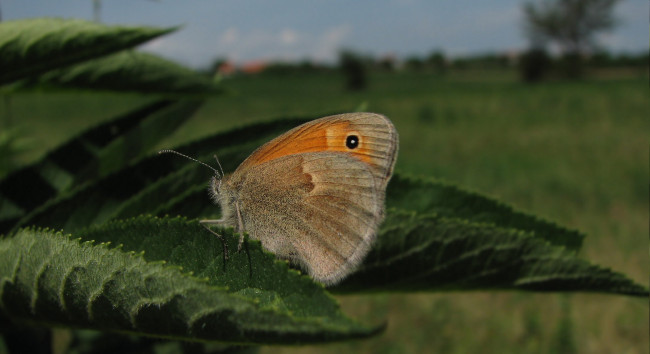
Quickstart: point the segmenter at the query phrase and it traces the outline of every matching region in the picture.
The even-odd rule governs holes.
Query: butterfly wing
[[[377,228],[383,217],[383,196],[385,192],[385,184],[376,185],[375,177],[367,164],[347,154],[334,152],[314,152],[297,154],[281,157],[250,167],[245,175],[235,175],[229,182],[238,192],[237,198],[243,221],[243,228],[254,238],[260,240],[265,248],[281,257],[288,258],[301,264],[313,278],[325,284],[331,284],[343,278],[359,264],[369,249],[375,236]]]
[[[398,144],[398,136],[395,128],[389,119],[383,115],[372,113],[360,112],[335,115],[314,120],[299,126],[263,145],[255,151],[242,163],[238,169],[244,170],[253,166],[285,156],[310,152],[340,152],[345,153],[367,164],[377,183],[381,188],[385,188],[392,174],[397,154]],[[357,136],[358,144],[352,149],[348,147],[348,138]]]

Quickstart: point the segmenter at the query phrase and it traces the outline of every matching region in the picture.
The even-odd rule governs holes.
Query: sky
[[[181,30],[145,44],[142,49],[196,68],[206,67],[217,58],[225,58],[240,63],[257,60],[301,61],[306,59],[326,63],[335,62],[341,49],[350,49],[360,53],[381,57],[390,55],[402,58],[413,56],[425,56],[437,49],[449,56],[455,57],[490,52],[512,52],[526,49],[527,42],[523,32],[522,4],[537,0],[445,1],[419,0],[150,0],[102,0],[101,5],[101,21],[106,24],[141,25],[164,27],[182,25]],[[615,16],[620,23],[614,30],[597,37],[598,44],[615,53],[637,53],[648,50],[650,3],[646,0],[622,0],[615,6]],[[0,9],[3,21],[37,17],[52,17],[93,19],[93,0],[0,0]]]

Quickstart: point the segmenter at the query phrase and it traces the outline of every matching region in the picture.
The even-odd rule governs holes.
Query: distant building
[[[217,70],[220,75],[225,76],[230,76],[238,73],[245,74],[255,74],[259,73],[263,71],[268,67],[268,62],[261,60],[247,62],[238,66],[230,61],[225,61],[219,66]]]
[[[260,60],[255,60],[257,61],[252,61],[242,64],[239,69],[242,73],[249,74],[255,74],[259,73],[263,71],[267,68],[268,64],[266,61]]]
[[[223,76],[229,76],[234,74],[237,70],[235,66],[232,62],[228,61],[224,61],[218,68],[217,70],[218,74],[222,75]]]

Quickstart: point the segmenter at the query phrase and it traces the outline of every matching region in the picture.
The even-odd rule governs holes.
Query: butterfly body
[[[277,255],[298,264],[315,279],[327,285],[337,283],[357,267],[369,250],[384,215],[385,188],[392,174],[397,152],[398,139],[394,126],[385,116],[371,113],[351,113],[322,118],[303,124],[274,139],[256,150],[233,173],[222,180],[214,180],[212,184],[213,197],[221,206],[222,220],[211,222],[233,227],[240,233],[246,232],[253,238],[261,241],[263,247]]]

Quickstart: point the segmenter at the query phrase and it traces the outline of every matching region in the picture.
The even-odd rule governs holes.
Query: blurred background
[[[385,114],[393,120],[401,137],[397,172],[439,178],[491,196],[533,214],[588,234],[580,255],[593,262],[619,271],[644,284],[648,284],[649,146],[648,2],[644,0],[515,0],[435,2],[421,0],[365,1],[178,1],[0,0],[1,21],[38,17],[80,18],[109,24],[182,26],[181,30],[145,45],[141,48],[217,78],[233,93],[209,100],[197,114],[162,145],[168,147],[251,122],[284,117],[323,115],[361,109]],[[371,340],[322,346],[263,348],[263,352],[332,352],[346,350],[373,353],[414,352],[468,353],[648,353],[649,323],[648,302],[611,295],[482,292],[339,297],[346,314],[370,321],[389,320],[385,334]],[[46,151],[88,127],[133,108],[151,97],[117,92],[39,93],[30,91],[0,102],[0,152],[12,158],[2,160],[0,176],[43,155]],[[51,120],[54,111],[60,119]]]

